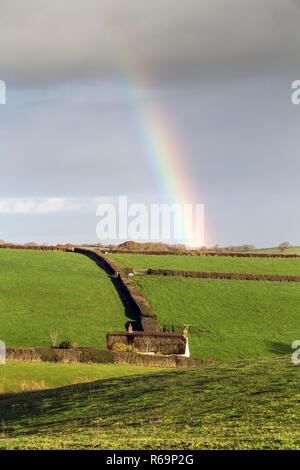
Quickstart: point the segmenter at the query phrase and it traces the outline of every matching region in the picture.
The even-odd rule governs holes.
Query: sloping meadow
[[[288,358],[271,358],[260,361],[245,361],[223,364],[217,364],[202,368],[168,372],[164,371],[136,376],[113,378],[51,390],[40,391],[0,401],[0,449],[139,449],[299,449],[300,439],[299,414],[300,410],[299,393],[300,367],[293,365]]]
[[[248,257],[226,256],[191,256],[161,255],[133,254],[108,254],[109,257],[123,267],[130,267],[141,270],[154,269],[169,269],[176,270],[199,271],[226,272],[241,273],[289,275],[300,275],[300,258],[262,258]]]
[[[134,281],[149,302],[161,325],[167,331],[181,331],[185,324],[189,325],[189,338],[191,354],[194,357],[221,361],[254,358],[283,354],[292,354],[291,344],[295,340],[300,339],[300,283],[225,280],[215,279],[202,279],[149,276],[134,277]]]
[[[104,270],[99,268],[95,262],[85,256],[75,253],[48,251],[0,249],[0,322],[1,326],[0,339],[5,342],[7,346],[34,347],[51,347],[50,332],[58,329],[58,342],[65,341],[83,346],[106,347],[106,333],[110,330],[124,330],[127,323],[132,321],[129,310],[123,303],[113,283]]]

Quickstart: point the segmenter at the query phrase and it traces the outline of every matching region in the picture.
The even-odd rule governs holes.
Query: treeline
[[[116,249],[120,250],[141,251],[161,251],[180,252],[186,250],[185,245],[181,244],[170,244],[159,242],[143,242],[127,241],[118,245],[110,245],[106,248],[112,249],[110,250]]]
[[[193,250],[183,244],[171,244],[159,242],[143,242],[127,241],[118,245],[112,244],[105,246],[100,243],[92,245],[83,245],[89,247],[97,247],[101,249],[115,250],[134,251],[139,251],[156,252],[160,251],[173,253],[176,252],[180,253],[186,251],[218,252],[251,252],[257,248],[253,245],[249,244],[237,245],[233,245],[225,247],[222,247],[218,245],[209,248],[205,246],[203,246]]]
[[[6,350],[6,358],[7,362],[36,362],[91,363],[114,364],[163,367],[174,367],[178,368],[191,367],[198,367],[207,365],[213,363],[217,363],[217,361],[197,359],[179,356],[173,356],[145,355],[134,352],[125,352],[91,348],[77,348],[64,350],[45,348],[24,348],[8,347]]]
[[[113,250],[109,250],[109,253],[118,254],[130,254],[153,255],[160,255],[158,256],[166,255],[189,256],[211,256],[230,257],[253,258],[300,258],[300,255],[294,254],[272,253],[243,252],[219,251],[220,252],[212,251],[190,250],[184,250],[176,253],[169,251],[151,251],[125,250],[115,249]]]
[[[165,276],[173,276],[195,278],[225,279],[234,280],[251,280],[260,281],[293,282],[300,282],[300,276],[294,275],[265,274],[251,273],[212,272],[196,271],[175,270],[157,269],[148,269],[148,274],[152,275]]]
[[[49,245],[39,245],[35,243],[30,243],[22,245],[23,244],[3,243],[1,245],[0,243],[0,248],[5,249],[19,249],[49,251],[73,251],[74,247],[70,244],[61,244],[53,246]]]
[[[215,245],[214,247],[207,249],[204,247],[202,247],[202,251],[206,251],[225,252],[250,252],[255,250],[256,249],[255,245],[248,244],[245,244],[241,245],[232,245],[225,247],[220,247],[219,245]]]
[[[170,244],[159,242],[143,242],[127,241],[118,245],[100,246],[101,244],[93,245],[102,248],[106,248],[110,250],[120,250],[156,252],[160,251],[173,253],[176,252],[180,253],[186,251],[191,251],[190,249],[183,244]],[[250,252],[256,249],[255,245],[245,244],[243,245],[233,245],[226,247],[221,247],[218,245],[208,248],[204,246],[196,249],[192,251],[213,252]]]

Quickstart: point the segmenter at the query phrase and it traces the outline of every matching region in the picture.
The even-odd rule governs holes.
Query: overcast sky
[[[7,85],[7,105],[0,105],[0,238],[17,242],[35,241],[53,243],[64,241],[81,242],[96,242],[96,206],[99,201],[126,195],[135,203],[165,202],[161,184],[151,165],[132,110],[133,104],[144,110],[155,108],[163,115],[182,156],[182,179],[191,182],[196,202],[204,203],[206,215],[206,243],[223,245],[249,243],[259,246],[277,245],[284,240],[300,245],[299,192],[299,139],[300,107],[291,103],[291,82],[300,78],[300,1],[291,0],[52,0],[0,0],[0,77]]]

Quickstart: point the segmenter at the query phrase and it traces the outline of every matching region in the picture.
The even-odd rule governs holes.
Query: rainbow
[[[146,75],[136,60],[137,55],[132,53],[132,47],[125,47],[129,43],[123,38],[119,43],[123,46],[118,48],[118,74],[129,105],[134,124],[144,149],[145,154],[148,158],[148,163],[159,185],[161,194],[165,202],[171,205],[176,203],[181,205],[186,204],[196,204],[195,198],[198,192],[193,176],[189,173],[185,163],[185,158],[178,140],[163,112],[152,104],[142,105],[136,91],[147,86]],[[193,245],[192,236],[192,226],[190,233],[186,235],[182,242],[189,245]]]

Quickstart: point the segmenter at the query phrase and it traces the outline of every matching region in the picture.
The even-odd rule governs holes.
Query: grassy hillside
[[[106,379],[154,372],[160,370],[159,368],[121,365],[101,364],[74,364],[52,363],[32,363],[14,362],[4,365],[0,365],[0,397],[4,394],[17,393],[29,391],[50,389],[78,383],[88,382],[102,379]]]
[[[137,269],[149,269],[147,268],[160,269],[189,270],[194,271],[206,271],[221,272],[279,274],[286,275],[300,275],[300,259],[286,259],[250,258],[199,256],[150,255],[128,254],[110,254],[109,256],[121,266],[126,267],[133,267]]]
[[[300,367],[293,365],[289,358],[274,358],[257,362],[241,362],[210,366],[195,370],[181,370],[151,374],[127,378],[110,379],[53,390],[36,392],[0,401],[1,428],[0,449],[185,449],[300,449],[300,428],[299,424],[300,402],[299,397]]]
[[[68,340],[76,343],[80,346],[88,346],[103,347],[106,343],[106,334],[108,330],[123,330],[128,319],[124,306],[112,282],[105,272],[86,256],[73,253],[0,249],[0,339],[10,346],[18,346],[47,347],[51,345],[49,330],[58,327],[60,332],[59,341]]]
[[[257,253],[267,253],[272,254],[277,253],[281,253],[281,251],[278,247],[274,247],[272,248],[265,248],[257,249],[252,252]],[[291,246],[284,251],[284,254],[295,254],[300,255],[300,246]]]
[[[182,331],[184,324],[190,324],[190,343],[191,355],[202,359],[230,360],[265,357],[288,351],[293,340],[300,339],[300,287],[297,283],[222,280],[208,279],[177,278],[153,276],[134,277],[134,279],[141,291],[149,301],[162,326],[169,326],[174,325],[177,331]]]

